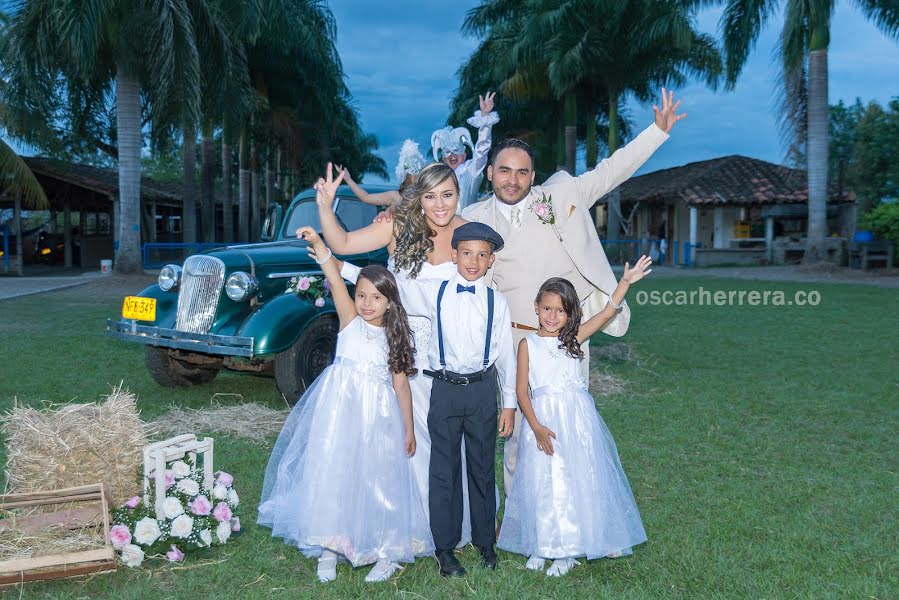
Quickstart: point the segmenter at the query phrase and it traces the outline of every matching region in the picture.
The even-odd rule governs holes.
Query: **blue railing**
[[[188,257],[214,248],[232,245],[231,243],[144,243],[142,247],[143,267],[149,269],[160,268],[168,264],[181,264]]]

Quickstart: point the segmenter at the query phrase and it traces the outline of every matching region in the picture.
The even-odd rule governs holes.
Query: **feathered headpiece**
[[[398,182],[401,184],[407,175],[417,175],[421,169],[425,166],[426,160],[419,150],[419,144],[410,139],[406,139],[403,144],[399,154],[399,157],[395,172]]]
[[[467,145],[474,153],[474,148],[469,131],[465,127],[452,128],[448,126],[435,131],[432,135],[431,141],[434,157],[437,161],[441,160],[441,152],[443,156],[451,154],[466,154],[465,146]]]

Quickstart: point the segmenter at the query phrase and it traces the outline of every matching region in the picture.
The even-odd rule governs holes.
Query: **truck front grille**
[[[175,329],[181,331],[204,334],[209,332],[213,323],[217,306],[224,283],[225,265],[219,258],[203,255],[196,255],[188,258],[184,263],[178,301],[177,315]]]

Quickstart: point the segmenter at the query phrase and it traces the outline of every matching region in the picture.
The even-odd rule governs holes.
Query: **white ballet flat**
[[[525,567],[530,570],[541,571],[545,568],[545,559],[535,555],[530,557],[526,563]]]
[[[320,582],[325,583],[336,579],[336,573],[337,557],[333,552],[325,551],[319,559],[317,569],[317,575]]]
[[[365,581],[369,583],[387,581],[402,567],[398,564],[384,559],[380,559],[375,564],[369,573],[365,576]]]
[[[549,577],[560,577],[567,574],[573,566],[581,564],[578,561],[572,558],[560,559],[554,560],[552,564],[545,574]]]

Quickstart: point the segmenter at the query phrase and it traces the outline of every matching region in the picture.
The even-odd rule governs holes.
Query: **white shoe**
[[[568,573],[573,566],[581,564],[578,561],[572,558],[560,559],[554,560],[552,564],[545,574],[549,577],[561,577]]]
[[[541,571],[545,568],[545,559],[535,555],[530,557],[526,563],[525,567],[530,570]]]
[[[335,553],[328,551],[324,551],[318,562],[317,571],[317,575],[320,582],[325,583],[336,579],[336,573],[337,557]]]
[[[375,564],[369,573],[365,576],[365,581],[369,583],[387,581],[401,568],[399,564],[384,559],[380,559]]]

